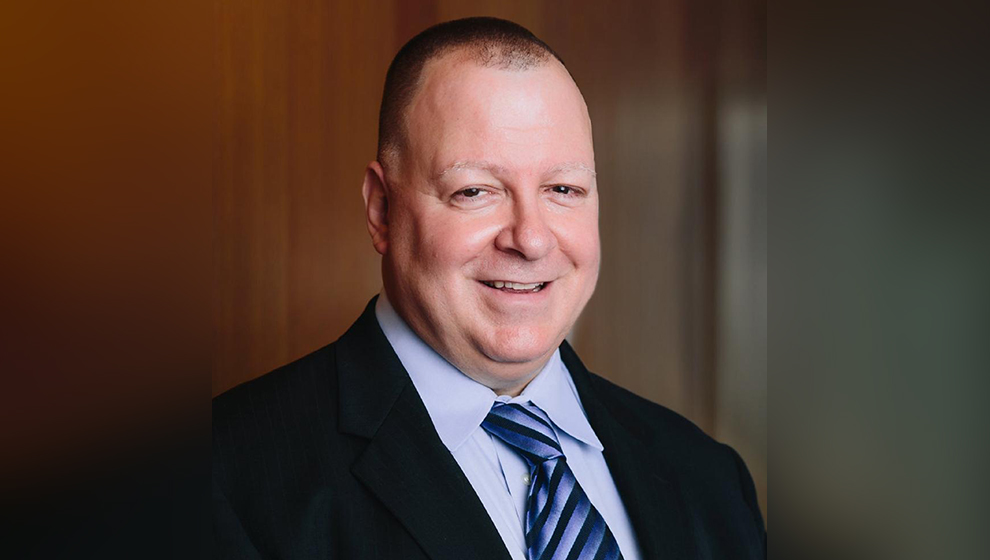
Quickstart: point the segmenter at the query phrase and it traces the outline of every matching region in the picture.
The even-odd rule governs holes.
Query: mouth
[[[546,287],[550,282],[525,283],[497,280],[480,282],[491,288],[505,292],[514,293],[535,293],[540,291]]]

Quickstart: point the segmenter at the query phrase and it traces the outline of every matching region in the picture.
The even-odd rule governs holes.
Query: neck
[[[505,363],[486,359],[487,364],[477,365],[459,361],[445,356],[447,360],[466,376],[489,388],[498,395],[516,397],[541,373],[555,352],[556,348],[551,348],[545,355],[534,361],[523,363]]]

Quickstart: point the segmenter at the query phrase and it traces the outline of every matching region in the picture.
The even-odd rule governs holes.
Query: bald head
[[[516,394],[544,367],[571,328],[594,290],[599,266],[598,201],[591,122],[584,99],[564,65],[543,44],[513,24],[496,20],[444,24],[485,30],[473,39],[434,41],[415,39],[407,49],[418,53],[415,72],[405,77],[406,88],[397,87],[396,67],[408,69],[401,53],[393,64],[383,104],[383,116],[380,160],[368,164],[362,188],[369,233],[382,259],[383,286],[390,302],[406,323],[427,344],[467,376],[501,394]],[[490,33],[491,26],[513,30],[509,36]],[[426,31],[463,39],[464,35],[441,31]]]
[[[424,70],[430,62],[452,55],[468,60],[482,67],[506,70],[523,71],[555,61],[562,65],[563,61],[551,48],[522,26],[508,21],[489,17],[473,17],[442,23],[429,28],[406,43],[394,58],[387,72],[379,119],[378,161],[387,167],[405,148],[408,139],[406,113],[411,102],[422,85]]]

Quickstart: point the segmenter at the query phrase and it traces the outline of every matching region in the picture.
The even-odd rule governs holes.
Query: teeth
[[[528,284],[500,281],[487,281],[483,283],[500,290],[503,288],[518,291],[537,291],[543,287],[545,283],[532,283]]]

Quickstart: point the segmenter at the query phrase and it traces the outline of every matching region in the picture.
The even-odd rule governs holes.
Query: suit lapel
[[[666,468],[663,459],[653,452],[657,443],[638,436],[642,431],[641,427],[624,425],[621,419],[622,406],[611,402],[594,387],[594,380],[569,345],[565,341],[560,348],[562,358],[571,374],[590,422],[605,448],[603,453],[632,524],[644,558],[669,560],[697,558],[683,497],[677,487],[672,471]]]
[[[508,560],[509,556],[501,538],[478,497],[458,465],[440,439],[425,407],[401,364],[378,325],[374,312],[376,297],[369,304],[364,313],[337,344],[341,431],[370,439],[368,446],[352,467],[352,472],[399,520],[430,558],[436,560],[471,558]]]

